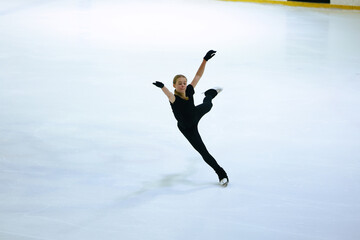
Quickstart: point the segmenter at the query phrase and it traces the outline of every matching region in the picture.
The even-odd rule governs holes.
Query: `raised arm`
[[[213,57],[217,51],[211,50],[207,52],[207,53],[203,59],[203,60],[194,78],[190,84],[195,88],[197,84],[202,76],[204,72],[207,61]]]
[[[162,89],[163,92],[168,98],[171,103],[174,103],[175,99],[175,95],[166,88],[162,82],[157,81],[154,83],[152,83],[156,86]]]

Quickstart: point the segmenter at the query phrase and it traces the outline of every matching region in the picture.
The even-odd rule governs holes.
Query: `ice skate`
[[[226,187],[227,186],[229,181],[228,178],[222,178],[224,179],[220,180],[220,185],[224,187]]]
[[[204,96],[212,96],[214,98],[216,95],[217,97],[217,94],[221,92],[223,89],[219,87],[216,87],[212,88],[202,93],[206,95]]]
[[[224,187],[226,187],[227,186],[229,182],[229,178],[228,178],[227,174],[223,168],[218,168],[220,169],[216,170],[216,172],[218,176],[220,185]]]
[[[211,88],[217,91],[217,93],[219,93],[224,89],[220,87],[213,87],[215,88]]]

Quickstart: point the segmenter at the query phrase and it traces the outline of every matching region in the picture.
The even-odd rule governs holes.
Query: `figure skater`
[[[187,86],[187,78],[183,75],[176,75],[173,80],[174,94],[167,89],[162,82],[157,81],[153,84],[161,89],[168,98],[173,112],[176,119],[178,128],[191,144],[200,154],[206,163],[211,166],[218,176],[220,184],[223,186],[227,186],[229,180],[227,175],[223,168],[219,166],[217,162],[214,158],[208,151],[205,146],[198,131],[198,124],[200,120],[206,113],[210,111],[213,105],[212,100],[222,89],[218,88],[210,89],[205,92],[205,97],[202,104],[195,107],[193,96],[195,92],[194,89],[202,76],[204,72],[207,61],[215,55],[216,51],[210,49],[205,56],[192,82]]]

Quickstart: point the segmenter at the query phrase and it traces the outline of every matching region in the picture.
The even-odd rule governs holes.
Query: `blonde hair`
[[[175,85],[176,84],[178,79],[181,78],[181,77],[186,79],[187,81],[187,79],[184,75],[180,74],[179,74],[175,76],[173,80],[173,84]],[[177,92],[175,88],[174,93],[174,94],[186,100],[190,99],[188,97],[184,97],[181,93]]]
[[[179,78],[183,77],[183,78],[187,79],[184,75],[180,74],[179,74],[175,76],[173,80],[173,84],[177,84],[176,83],[178,79]]]

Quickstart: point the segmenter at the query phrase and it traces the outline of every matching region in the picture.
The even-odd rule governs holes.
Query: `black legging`
[[[188,128],[183,128],[178,122],[178,127],[179,129],[191,144],[200,154],[206,163],[211,166],[214,170],[219,176],[220,177],[218,178],[223,177],[218,174],[224,175],[222,174],[223,170],[216,161],[211,155],[206,148],[205,144],[204,144],[198,131],[198,124],[200,120],[206,113],[210,111],[213,105],[212,103],[212,99],[217,95],[217,93],[213,93],[211,94],[206,94],[206,96],[203,101],[203,103],[197,106],[196,105],[195,123],[192,127]]]

